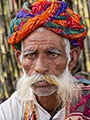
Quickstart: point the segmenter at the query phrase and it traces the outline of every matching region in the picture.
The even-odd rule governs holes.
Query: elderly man
[[[6,101],[0,106],[0,120],[65,120],[90,120],[90,90],[89,81],[79,76],[73,77],[70,72],[74,67],[78,59],[80,52],[83,48],[83,41],[86,36],[86,31],[80,15],[76,14],[69,8],[65,2],[61,1],[52,1],[54,2],[41,0],[35,2],[31,4],[27,3],[28,2],[24,3],[23,8],[19,12],[14,20],[10,23],[10,36],[8,37],[8,41],[16,52],[16,58],[22,69],[24,73],[22,77],[18,80],[17,87],[17,91]],[[87,85],[88,86],[84,86],[84,84]]]

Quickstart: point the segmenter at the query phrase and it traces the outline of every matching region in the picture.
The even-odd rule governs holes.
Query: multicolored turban
[[[83,48],[83,41],[85,38],[87,34],[86,30],[81,17],[80,15],[76,14],[68,7],[66,3],[62,1],[58,1],[54,0],[53,2],[51,1],[44,0],[40,0],[35,2],[34,2],[31,4],[27,2],[25,2],[23,6],[17,15],[10,24],[10,34],[8,37],[8,44],[9,42],[12,46],[14,50],[16,50],[20,49],[21,41],[29,34],[37,29],[37,28],[42,27],[43,27],[56,33],[60,35],[69,39],[70,41],[71,46],[78,47],[82,50]]]

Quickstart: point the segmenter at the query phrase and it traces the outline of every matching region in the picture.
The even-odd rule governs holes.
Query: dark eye
[[[53,52],[50,52],[49,55],[50,57],[55,58],[59,55],[58,54]]]
[[[31,53],[26,56],[30,59],[35,58],[35,53]]]

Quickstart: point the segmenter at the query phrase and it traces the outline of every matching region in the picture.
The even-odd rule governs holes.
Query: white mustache
[[[36,83],[40,81],[45,81],[49,83],[49,84],[53,84],[58,85],[59,80],[58,82],[57,77],[54,76],[49,74],[48,76],[48,74],[42,75],[38,74],[34,74],[31,76],[25,75],[25,79],[27,79],[24,81],[29,82],[27,83],[31,85]],[[23,82],[23,81],[22,80],[22,82]]]

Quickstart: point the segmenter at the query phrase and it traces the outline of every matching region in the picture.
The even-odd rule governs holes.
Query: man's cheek
[[[27,73],[31,70],[32,66],[32,63],[27,60],[23,60],[22,65],[24,69]]]
[[[51,67],[52,71],[53,71],[54,75],[58,77],[59,75],[63,73],[66,67],[66,65],[63,65],[59,63],[52,66],[54,67]]]

